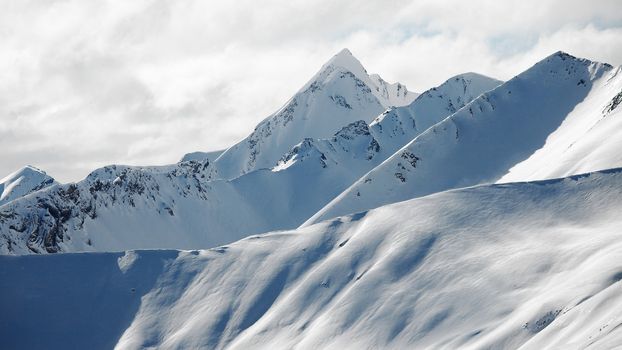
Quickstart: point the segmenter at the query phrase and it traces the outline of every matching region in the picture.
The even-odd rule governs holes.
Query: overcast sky
[[[557,50],[616,65],[622,64],[622,0],[486,1],[328,1],[163,1],[5,0],[0,5],[0,178],[26,164],[36,165],[61,181],[77,181],[99,166],[115,163],[142,165],[175,163],[187,151],[222,149],[246,136],[259,121],[278,108],[334,54],[344,47],[348,47],[370,72],[379,73],[385,80],[405,83],[410,90],[423,91],[458,73],[473,71],[506,80]]]

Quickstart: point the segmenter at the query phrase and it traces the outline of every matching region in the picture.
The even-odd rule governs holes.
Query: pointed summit
[[[358,79],[370,86],[374,86],[366,70],[358,59],[346,48],[344,48],[328,60],[310,80],[302,90],[315,83],[324,81],[336,71],[340,73],[351,73]]]
[[[348,48],[344,48],[338,52],[335,56],[353,56],[351,52]]]
[[[362,76],[367,76],[367,72],[359,60],[353,55],[349,49],[344,48],[332,57],[324,66],[325,67],[330,65],[344,68],[348,70],[356,75],[360,78]]]
[[[402,106],[410,104],[419,94],[409,91],[406,86],[398,82],[394,83],[388,83],[377,74],[370,75],[358,59],[353,55],[349,49],[344,48],[332,57],[329,61],[325,63],[317,74],[316,74],[306,86],[311,86],[314,82],[323,81],[335,71],[346,73],[351,73],[361,82],[368,86],[373,94],[385,108]]]
[[[26,166],[0,180],[0,206],[8,202],[57,183],[54,179],[38,168],[31,166]]]

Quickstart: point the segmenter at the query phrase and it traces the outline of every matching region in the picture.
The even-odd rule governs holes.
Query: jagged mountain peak
[[[361,80],[367,84],[371,83],[368,73],[360,61],[347,49],[342,49],[342,50],[330,58],[308,82],[300,91],[301,92],[307,91],[311,88],[314,92],[318,89],[313,87],[319,84],[325,84],[330,81],[336,79],[336,75],[343,79],[342,73],[350,73],[357,79]],[[338,72],[342,74],[334,74]]]
[[[346,78],[354,80],[356,85],[360,87],[366,86],[370,91],[378,100],[381,105],[386,108],[407,105],[413,101],[419,94],[408,90],[406,86],[398,82],[392,83],[387,82],[377,74],[369,74],[360,61],[345,47],[324,64],[321,68],[298,93],[313,92],[320,90],[323,86],[336,84],[334,82]]]
[[[350,72],[372,89],[372,91],[385,107],[393,107],[406,105],[412,102],[418,95],[418,94],[408,90],[406,86],[398,82],[390,83],[385,80],[378,74],[369,74],[360,61],[353,55],[349,49],[344,48],[330,59],[322,68],[317,76],[322,76],[331,71],[336,69],[342,72]]]
[[[408,104],[416,95],[408,92],[405,86],[398,83],[390,85],[380,78],[373,80],[360,63],[349,50],[344,49],[332,57],[308,83],[301,89],[281,108],[258,124],[251,135],[227,150],[215,160],[220,175],[225,179],[231,179],[257,169],[269,169],[275,166],[281,158],[304,138],[325,139],[332,137],[343,125],[359,120],[369,122],[384,110],[392,106]]]
[[[323,67],[324,68],[328,66],[342,67],[356,74],[361,73],[367,74],[366,70],[358,59],[353,55],[349,49],[344,48],[332,57]]]
[[[335,53],[335,57],[339,56],[339,57],[343,56],[347,57],[348,56],[353,56],[351,52],[348,48],[342,48],[336,55]]]

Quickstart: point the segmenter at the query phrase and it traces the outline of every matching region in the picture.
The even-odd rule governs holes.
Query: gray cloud
[[[273,1],[258,2],[247,0],[221,2],[150,0],[123,2],[60,1],[10,1],[0,6],[0,176],[26,164],[37,165],[62,181],[78,180],[100,165],[114,163],[137,164],[163,164],[177,161],[185,151],[221,149],[246,136],[258,122],[284,103],[323,63],[342,47],[349,47],[371,72],[379,72],[386,80],[403,82],[412,89],[422,91],[459,72],[476,71],[506,80],[554,51],[562,50],[585,57],[618,65],[622,62],[622,7],[618,0],[584,1],[419,1]]]

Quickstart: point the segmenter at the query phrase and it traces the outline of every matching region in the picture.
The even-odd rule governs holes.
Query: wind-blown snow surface
[[[360,63],[348,50],[344,49],[327,62],[315,76],[278,111],[261,122],[248,137],[225,151],[215,162],[220,176],[225,179],[230,179],[253,170],[273,167],[282,156],[305,138],[328,138],[345,125],[358,120],[369,122],[390,106],[408,105],[418,94],[408,92],[402,84],[390,85],[376,75],[373,80]]]
[[[480,186],[445,192],[343,217],[293,231],[251,237],[227,246],[203,251],[152,251],[0,257],[0,337],[4,346],[13,349],[59,348],[146,348],[239,348],[356,349],[373,347],[394,348],[493,348],[497,349],[586,348],[612,348],[622,344],[622,262],[622,168],[558,180]]]
[[[54,179],[41,170],[31,166],[26,166],[0,180],[0,206],[15,199],[20,198],[34,192],[45,188],[57,183]]]
[[[619,150],[622,143],[622,132],[609,130],[621,122],[611,113],[603,115],[609,102],[613,107],[619,83],[616,73],[610,65],[588,61],[559,52],[552,55],[495,89],[480,96],[446,119],[430,128],[356,182],[306,222],[311,223],[337,216],[454,188],[498,181],[511,171],[517,175],[510,178],[516,182],[524,176],[531,179],[539,175],[576,174],[578,170],[590,171],[621,166]],[[579,143],[568,151],[556,152],[579,138]],[[527,161],[525,166],[513,167],[533,156],[535,161]],[[561,146],[546,145],[562,138]],[[599,142],[605,135],[611,139],[606,142]],[[536,157],[538,149],[545,157]],[[558,138],[554,133],[565,135]]]

